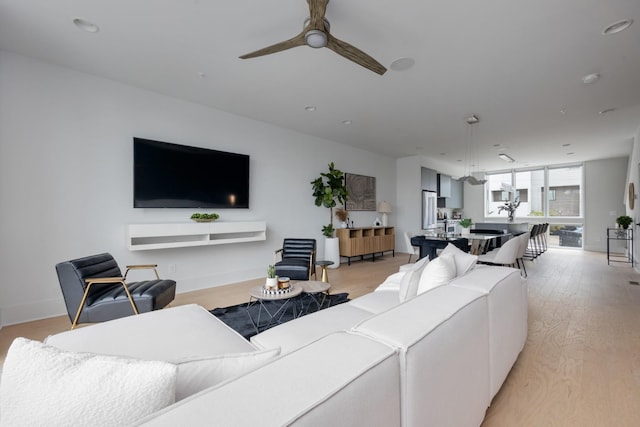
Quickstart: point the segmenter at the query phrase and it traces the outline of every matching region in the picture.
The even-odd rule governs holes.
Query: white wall
[[[173,278],[178,282],[178,293],[261,277],[284,237],[315,237],[323,251],[321,227],[329,221],[328,210],[314,206],[310,183],[333,160],[342,171],[377,177],[377,199],[395,201],[396,179],[396,161],[390,158],[117,83],[6,52],[0,51],[0,222],[2,284],[0,288],[0,325],[63,314],[65,310],[54,267],[57,262],[101,252],[110,252],[120,264],[158,262],[161,276]],[[193,209],[132,209],[132,136],[248,154],[251,158],[251,208],[247,210],[218,210],[222,221],[265,220],[268,226],[267,241],[232,245],[131,252],[126,247],[126,224],[188,221]],[[372,212],[350,212],[357,225],[370,225],[379,214]],[[168,274],[167,265],[176,264],[176,273]]]
[[[586,162],[584,166],[585,176],[585,223],[583,237],[583,248],[587,250],[607,252],[606,228],[615,226],[615,221],[618,216],[625,215],[626,209],[624,205],[626,201],[623,196],[626,187],[627,171],[629,159],[626,157],[622,158],[605,159]]]
[[[632,142],[632,153],[629,159],[628,168],[627,180],[625,188],[628,188],[628,183],[633,182],[634,184],[636,195],[640,193],[640,176],[639,172],[640,164],[640,127],[634,137]],[[640,271],[640,267],[638,264],[640,257],[639,252],[640,248],[640,227],[634,225],[635,240],[634,241],[634,250],[635,266],[636,270]],[[634,224],[640,223],[640,199],[636,198],[634,209],[631,210],[627,202],[626,207],[627,216],[628,215],[634,218]],[[625,195],[627,194],[625,190]]]

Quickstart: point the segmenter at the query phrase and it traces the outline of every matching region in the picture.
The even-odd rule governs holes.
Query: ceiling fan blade
[[[324,17],[326,12],[326,8],[329,0],[308,0],[310,12],[310,17],[309,28],[311,29],[324,30]]]
[[[281,42],[275,44],[247,54],[240,56],[241,59],[247,59],[267,55],[278,52],[293,48],[299,46],[305,45],[304,33],[301,33],[296,36],[288,40]]]
[[[386,72],[386,68],[373,58],[364,52],[349,44],[334,37],[327,33],[327,37],[328,39],[326,47],[338,54],[372,71],[378,74],[382,75]]]

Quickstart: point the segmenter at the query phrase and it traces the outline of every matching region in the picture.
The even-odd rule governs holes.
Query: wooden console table
[[[359,256],[363,260],[365,255],[372,255],[372,261],[374,261],[376,252],[382,254],[387,251],[392,251],[395,257],[395,234],[394,227],[363,227],[359,228],[337,229],[337,236],[339,239],[339,248],[340,256],[348,258],[348,265],[350,265],[351,258]]]

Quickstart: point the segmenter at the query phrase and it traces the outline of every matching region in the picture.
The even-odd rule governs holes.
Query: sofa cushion
[[[385,290],[387,291],[372,292],[351,300],[347,304],[357,308],[371,312],[373,314],[378,314],[398,304],[399,304],[397,291],[389,290]]]
[[[193,426],[197,425],[238,426],[401,426],[400,412],[399,365],[396,352],[388,346],[359,335],[342,332],[337,332],[313,342],[233,381],[224,383],[183,400],[143,420],[140,425],[151,426]]]
[[[393,274],[389,275],[373,292],[382,291],[399,291],[400,284],[402,279],[408,270],[405,269]]]
[[[211,356],[254,351],[256,348],[236,332],[199,305],[192,304],[155,311],[134,316],[130,316],[61,333],[47,337],[45,343],[67,350],[124,356],[148,360],[162,360],[171,362],[182,359],[186,356]]]
[[[449,254],[445,254],[439,256],[435,259],[427,264],[420,277],[417,293],[421,294],[436,287],[448,284],[456,277],[456,265],[453,255]]]
[[[176,402],[181,399],[229,379],[234,378],[259,367],[269,362],[275,358],[280,354],[280,348],[263,351],[257,351],[245,353],[222,355],[207,357],[186,358],[175,362],[178,367],[178,371],[176,389]]]
[[[145,361],[84,353],[67,352],[41,343],[17,337],[10,347],[4,364],[0,386],[0,412],[2,416],[2,425],[36,425],[59,426],[84,425],[115,426],[128,425],[173,403],[175,398],[176,366],[165,362]]]
[[[363,320],[373,316],[372,312],[356,307],[347,303],[331,307],[299,318],[293,321],[282,324],[251,337],[251,343],[260,349],[281,348],[281,353],[286,354],[320,338],[334,332],[346,330]]]
[[[476,264],[478,259],[477,255],[470,254],[461,250],[461,249],[450,243],[445,247],[445,248],[440,255],[449,254],[453,255],[456,265],[456,276],[461,276],[465,274],[472,269]]]
[[[429,257],[425,256],[414,264],[412,269],[408,270],[402,278],[399,289],[399,299],[401,303],[417,295],[420,278],[429,261]]]

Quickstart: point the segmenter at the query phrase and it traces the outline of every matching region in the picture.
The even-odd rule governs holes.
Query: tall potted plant
[[[344,173],[340,170],[335,168],[334,162],[332,162],[328,165],[329,171],[321,173],[319,177],[311,181],[313,195],[316,206],[323,206],[330,209],[330,223],[322,227],[322,232],[325,237],[325,259],[335,263],[329,268],[337,268],[340,262],[338,238],[334,238],[333,214],[333,210],[339,203],[345,205],[348,197],[348,193],[344,179]]]

